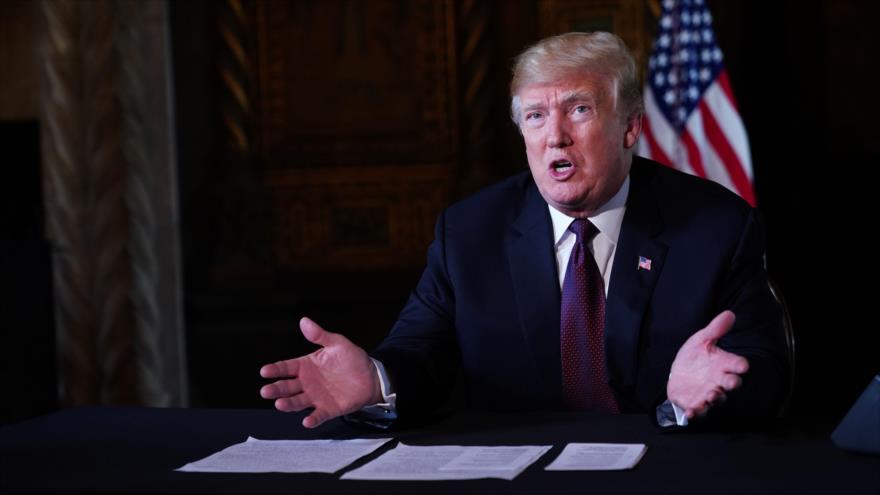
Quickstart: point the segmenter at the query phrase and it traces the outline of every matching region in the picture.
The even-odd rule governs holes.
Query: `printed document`
[[[182,466],[176,471],[193,472],[262,473],[266,472],[295,473],[309,472],[330,473],[338,471],[364,456],[374,451],[392,438],[339,440],[259,440],[249,436],[245,442],[235,444],[205,458]]]
[[[512,480],[551,448],[551,446],[412,446],[401,444],[390,450],[367,464],[342,475],[341,479],[370,480],[457,480],[491,478]]]
[[[634,444],[584,443],[569,443],[560,454],[545,470],[565,471],[570,470],[620,470],[629,469],[635,466],[646,452],[646,444]]]

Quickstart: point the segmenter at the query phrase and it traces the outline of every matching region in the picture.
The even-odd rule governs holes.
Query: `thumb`
[[[303,317],[300,321],[300,329],[305,338],[312,343],[322,346],[326,346],[331,344],[335,334],[327,331],[308,317]]]
[[[302,425],[307,428],[314,428],[322,424],[331,418],[331,415],[325,411],[317,408],[314,411],[302,420]]]
[[[735,321],[735,315],[732,311],[726,310],[719,314],[704,328],[695,334],[694,335],[695,337],[699,336],[700,340],[708,341],[714,344],[717,340],[724,336],[733,326]]]

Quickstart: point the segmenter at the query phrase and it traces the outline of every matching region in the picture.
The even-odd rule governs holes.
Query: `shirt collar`
[[[629,175],[627,175],[623,184],[615,195],[588,218],[597,228],[599,232],[609,239],[612,243],[616,244],[618,239],[626,206],[630,183]],[[563,213],[548,204],[554,231],[554,244],[558,245],[563,238],[574,218]]]

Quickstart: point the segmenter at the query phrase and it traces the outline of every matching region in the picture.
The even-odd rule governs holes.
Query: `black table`
[[[338,479],[341,474],[242,474],[180,473],[172,470],[243,440],[249,435],[262,439],[347,438],[381,436],[336,420],[312,431],[300,427],[301,414],[285,414],[267,410],[164,409],[103,407],[71,409],[25,422],[0,428],[0,493],[37,492],[252,493],[420,493],[824,493],[880,493],[880,459],[837,450],[825,435],[804,433],[784,426],[762,432],[663,432],[652,426],[645,416],[629,415],[607,417],[576,413],[491,414],[463,413],[426,427],[391,433],[397,439],[412,445],[460,444],[465,445],[553,444],[554,448],[513,481],[495,480],[406,482],[351,481]],[[647,444],[649,449],[635,470],[608,472],[551,472],[543,470],[568,442],[634,442]],[[353,466],[359,466],[394,446],[391,442]]]

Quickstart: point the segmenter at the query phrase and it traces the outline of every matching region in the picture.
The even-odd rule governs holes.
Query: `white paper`
[[[560,454],[545,470],[555,470],[559,471],[574,470],[618,470],[629,469],[635,466],[646,452],[646,444],[600,443],[569,443]]]
[[[176,471],[196,472],[263,473],[268,472],[297,473],[308,472],[333,473],[376,450],[392,438],[339,440],[259,440],[249,436],[245,442],[235,444],[205,458],[182,466]]]
[[[545,453],[550,450],[551,446],[412,446],[401,444],[367,464],[342,475],[341,479],[372,480],[455,480],[488,478],[513,479]]]

